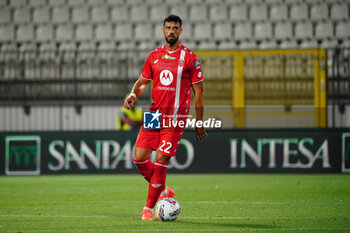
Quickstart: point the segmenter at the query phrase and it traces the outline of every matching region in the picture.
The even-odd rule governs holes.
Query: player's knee
[[[171,157],[164,155],[160,153],[158,153],[157,156],[156,161],[166,164],[169,164],[169,162],[171,158]]]
[[[149,159],[150,156],[152,152],[152,149],[144,148],[135,147],[134,152],[134,158],[133,156],[134,161],[143,161],[147,159]]]

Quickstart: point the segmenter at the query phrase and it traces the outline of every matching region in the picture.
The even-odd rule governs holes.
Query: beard
[[[171,45],[169,46],[173,46],[178,40],[178,37],[174,36],[175,37],[170,39],[166,37],[165,36],[165,40]]]

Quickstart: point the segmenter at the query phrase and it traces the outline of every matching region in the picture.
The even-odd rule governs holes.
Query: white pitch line
[[[83,216],[65,215],[0,215],[0,217],[30,217],[47,218],[116,218],[113,216]]]
[[[188,217],[184,216],[179,218],[184,219],[206,219],[211,220],[209,219],[218,220],[293,220],[291,221],[298,220],[318,220],[316,221],[323,220],[334,220],[334,218],[319,218],[315,217],[303,218],[291,218],[285,217],[273,218],[253,217],[234,217],[226,216],[228,217],[223,216],[215,217],[216,216],[206,217]],[[18,217],[39,218],[117,218],[114,216],[86,216],[66,215],[0,215],[0,217]]]
[[[332,231],[339,230],[341,231],[350,230],[350,228],[294,228],[281,228],[275,227],[277,228],[263,228],[259,229],[253,228],[225,228],[217,229],[219,228],[209,229],[176,229],[172,228],[166,229],[168,228],[156,229],[115,229],[111,230],[105,229],[74,229],[64,230],[60,232],[162,232],[166,231],[173,232],[216,232],[223,231],[242,232],[251,231],[255,232],[278,231],[278,232],[285,231],[295,231],[299,232],[306,231]],[[56,230],[49,230],[51,229],[43,230],[24,230],[18,229],[20,230],[9,230],[4,232],[56,232]]]
[[[199,203],[197,204],[243,204],[262,205],[344,205],[348,203],[339,203],[327,202],[321,203],[303,202],[261,202],[257,201],[253,202],[232,201],[183,201],[180,203],[187,203],[191,204],[191,203],[195,204]]]

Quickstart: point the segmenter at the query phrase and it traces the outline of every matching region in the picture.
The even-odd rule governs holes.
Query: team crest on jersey
[[[175,60],[176,60],[176,57],[172,57],[166,54],[162,56],[162,59]]]
[[[180,61],[179,59],[179,65],[180,67],[184,66],[185,62],[182,58]]]
[[[171,84],[174,78],[172,72],[168,70],[163,70],[160,74],[160,82],[165,86],[167,86]]]

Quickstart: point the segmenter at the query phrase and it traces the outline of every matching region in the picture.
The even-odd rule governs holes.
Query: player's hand
[[[130,96],[126,98],[124,102],[124,108],[128,109],[129,110],[133,109],[135,104],[135,98],[132,96]]]
[[[207,138],[208,136],[204,127],[196,127],[196,133],[195,131],[196,137],[196,139],[199,140],[203,140]]]

